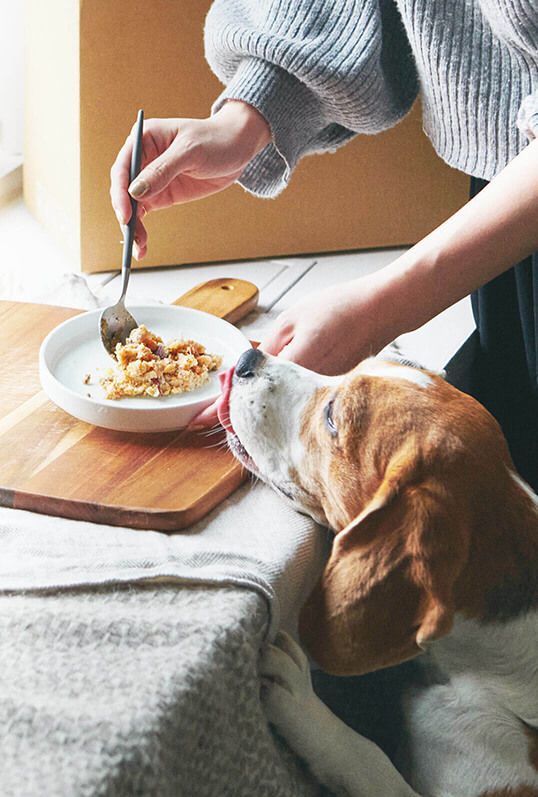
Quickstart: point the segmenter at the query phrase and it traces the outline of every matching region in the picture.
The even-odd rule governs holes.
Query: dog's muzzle
[[[256,374],[256,371],[261,368],[266,358],[264,354],[256,349],[249,349],[241,355],[236,365],[224,373],[219,375],[221,386],[221,395],[217,403],[217,411],[220,423],[230,434],[235,434],[230,418],[229,405],[230,394],[234,378],[247,379],[253,378]]]

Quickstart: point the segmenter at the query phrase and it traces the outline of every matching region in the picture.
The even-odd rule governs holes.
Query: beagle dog
[[[438,797],[538,797],[538,504],[536,494],[517,476],[499,425],[481,405],[431,372],[376,358],[366,360],[344,376],[326,377],[252,348],[224,375],[219,413],[231,450],[243,464],[291,501],[295,507],[335,531],[332,550],[323,574],[300,614],[299,637],[310,657],[325,671],[336,675],[358,675],[418,657],[423,678],[404,694],[405,737],[395,765],[377,746],[345,725],[318,698],[312,690],[308,659],[293,639],[281,633],[267,650],[261,664],[267,716],[319,779],[335,794],[372,797],[411,795]]]

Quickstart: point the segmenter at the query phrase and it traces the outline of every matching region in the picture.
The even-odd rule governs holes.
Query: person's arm
[[[322,373],[342,373],[365,357],[376,353],[401,334],[414,330],[439,313],[538,249],[538,139],[531,143],[475,197],[439,227],[389,265],[373,274],[312,295],[280,315],[260,344],[265,351],[283,356]]]
[[[261,3],[251,0],[215,0],[207,16],[205,30],[205,51],[208,62],[226,88],[215,102],[209,119],[151,119],[145,123],[142,169],[139,179],[129,188],[128,179],[132,137],[128,138],[111,171],[111,199],[118,219],[123,226],[130,216],[129,192],[139,200],[139,213],[135,233],[135,257],[144,257],[148,235],[141,220],[146,212],[214,194],[237,181],[254,195],[275,197],[285,187],[298,160],[308,153],[332,151],[358,133],[374,133],[392,126],[408,112],[418,91],[416,71],[400,17],[395,7],[382,9],[379,0],[367,0],[351,4],[344,0],[322,0],[312,6],[300,0],[271,0]]]
[[[204,37],[206,58],[212,70],[226,88],[212,107],[217,110],[224,100],[232,98],[246,101],[261,112],[271,126],[273,142],[243,171],[239,181],[244,188],[259,196],[274,197],[285,188],[298,161],[305,155],[333,151],[350,140],[358,133],[373,134],[394,126],[410,109],[418,93],[417,70],[401,17],[395,4],[373,0],[318,0],[313,4],[300,0],[214,0],[206,19]]]
[[[311,294],[281,314],[261,341],[260,346],[266,352],[284,357],[320,373],[333,374],[344,373],[365,358],[375,354],[400,335],[414,330],[439,313],[538,249],[538,138],[532,142],[478,194],[445,222],[392,263],[370,275]],[[210,426],[218,421],[214,404],[194,418],[193,429]]]
[[[534,141],[506,166],[483,190],[444,223],[395,262],[387,273],[393,291],[407,290],[407,298],[415,297],[415,309],[409,319],[404,316],[400,323],[413,329],[506,270],[538,249],[538,141]]]

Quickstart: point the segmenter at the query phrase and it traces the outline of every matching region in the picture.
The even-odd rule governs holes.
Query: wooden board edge
[[[240,486],[248,474],[238,463],[237,471],[232,477],[218,483],[202,499],[178,510],[154,510],[142,507],[127,508],[120,506],[62,498],[29,492],[21,492],[0,488],[0,506],[35,512],[37,514],[45,514],[78,521],[84,521],[104,525],[118,526],[141,530],[166,532],[170,533],[186,529],[200,520]]]
[[[15,492],[13,489],[2,487],[0,485],[0,507],[10,508],[14,508],[14,500]]]

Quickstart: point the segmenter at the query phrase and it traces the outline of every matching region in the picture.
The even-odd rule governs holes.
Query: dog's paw
[[[319,700],[313,690],[308,659],[298,644],[286,632],[279,632],[273,644],[267,646],[260,663],[260,673],[262,680],[261,698],[267,718],[288,741],[294,742],[298,733],[304,732],[304,726],[315,713]]]

